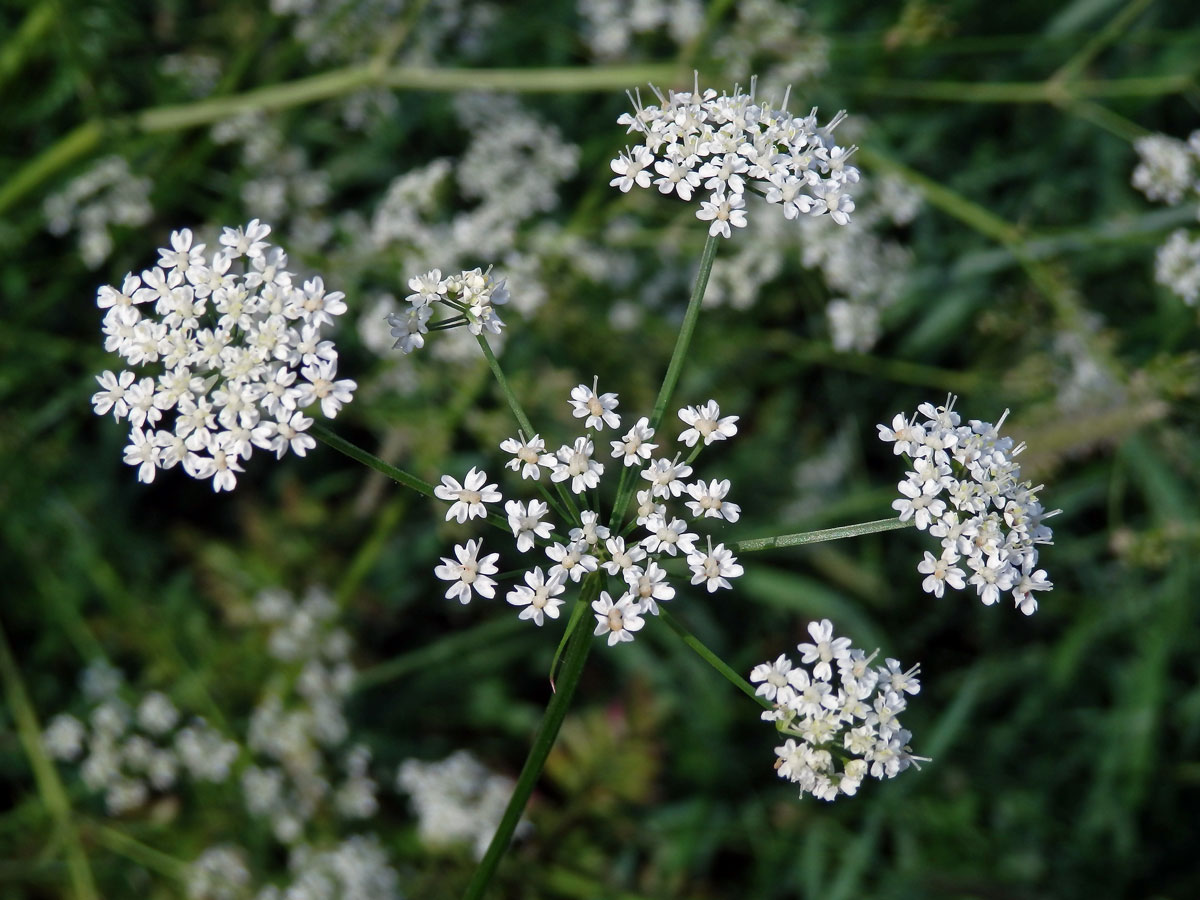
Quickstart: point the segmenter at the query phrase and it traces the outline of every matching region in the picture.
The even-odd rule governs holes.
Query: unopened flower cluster
[[[406,354],[424,346],[425,336],[430,330],[442,330],[465,325],[472,334],[479,335],[485,331],[497,335],[504,325],[494,308],[508,302],[509,296],[504,281],[493,279],[490,268],[486,272],[478,268],[445,278],[437,268],[409,280],[410,293],[406,298],[409,307],[404,312],[388,314],[386,318],[395,341],[394,347]],[[429,322],[438,303],[453,311],[447,319]]]
[[[1132,174],[1132,184],[1150,200],[1176,206],[1186,201],[1195,202],[1200,200],[1200,130],[1196,130],[1185,141],[1159,134],[1149,135],[1134,142],[1139,161]],[[1166,287],[1190,305],[1195,305],[1200,295],[1200,237],[1183,229],[1176,229],[1158,249],[1156,256],[1156,281]]]
[[[826,801],[856,793],[864,777],[889,778],[926,758],[913,756],[909,745],[912,733],[902,728],[898,717],[906,708],[906,695],[919,693],[919,665],[905,671],[896,659],[885,659],[885,665],[872,667],[877,651],[868,656],[861,650],[851,648],[848,637],[834,638],[831,620],[825,619],[807,626],[813,643],[799,643],[800,666],[785,653],[752,669],[750,680],[758,685],[755,693],[773,704],[772,710],[764,711],[761,719],[775,722],[778,731],[787,737],[783,745],[775,749],[777,774],[800,786],[801,796],[808,793]]]
[[[708,234],[730,237],[732,228],[746,227],[745,192],[758,188],[768,203],[781,204],[785,218],[828,215],[839,224],[846,224],[855,204],[847,188],[859,180],[859,172],[847,162],[853,150],[836,145],[831,134],[846,115],[841,111],[823,126],[819,126],[815,107],[806,117],[796,117],[786,111],[787,97],[780,109],[756,100],[754,79],[748,93],[718,94],[712,88],[701,92],[697,82],[692,92],[669,91],[667,97],[652,87],[660,105],[642,105],[640,95],[634,99],[635,112],[623,114],[617,121],[642,137],[642,143],[623,153],[610,163],[615,176],[610,183],[626,193],[634,186],[655,187],[663,194],[674,193],[687,202],[703,189],[708,197],[700,201],[697,218],[711,222]]]
[[[642,417],[623,433],[616,393],[599,393],[596,381],[591,387],[581,383],[570,392],[573,415],[584,420],[588,431],[550,453],[540,433],[505,439],[500,448],[512,456],[505,466],[536,485],[545,499],[508,500],[503,507],[520,553],[543,550],[551,566],[534,566],[507,595],[508,603],[522,608],[520,616],[542,626],[545,617],[558,618],[566,585],[601,569],[625,587],[615,599],[605,590],[593,604],[597,635],[607,635],[609,644],[632,640],[644,624],[644,614],[658,615],[658,602],[672,599],[676,592],[659,562],[680,555],[691,569],[691,582],[713,593],[744,572],[730,549],[708,537],[704,544],[691,528],[702,519],[737,522],[741,508],[727,499],[729,480],[693,481],[691,461],[703,447],[737,434],[737,416],[722,416],[716,401],[677,411],[685,427],[678,440],[693,451],[687,460],[661,452],[648,418]],[[482,539],[455,546],[455,559],[444,558],[434,574],[451,583],[445,596],[467,604],[475,594],[490,599],[495,595],[498,553],[482,554]],[[483,471],[472,468],[462,482],[445,475],[434,494],[452,504],[445,517],[460,522],[488,515],[488,504],[501,504],[503,496]],[[625,475],[637,535],[617,532],[593,503],[605,470]],[[552,506],[565,513],[575,526],[561,529],[547,518]],[[614,437],[600,437],[607,428]]]
[[[108,815],[119,816],[144,806],[153,798],[171,792],[188,779],[198,782],[219,783],[227,781],[238,752],[237,744],[226,739],[199,717],[186,719],[168,697],[154,690],[136,698],[122,696],[124,679],[116,669],[99,662],[86,669],[81,682],[85,696],[92,706],[84,721],[66,713],[55,716],[48,724],[42,739],[48,755],[62,762],[79,762],[81,780],[90,791],[103,794]]]
[[[318,403],[322,414],[331,419],[352,397],[355,381],[337,378],[338,355],[332,341],[322,339],[322,330],[347,309],[340,291],[327,292],[320,276],[296,285],[287,269],[287,254],[266,242],[271,228],[255,219],[244,228],[226,228],[220,239],[221,248],[207,258],[188,228],[171,233],[170,247],[160,249],[158,264],[137,275],[128,273],[120,287],[104,286],[98,291],[97,304],[104,312],[105,350],[118,353],[131,368],[96,376],[101,388],[92,398],[95,411],[130,423],[130,443],[125,449],[125,463],[138,467],[138,480],[151,483],[157,470],[180,465],[192,478],[211,479],[214,491],[231,490],[256,446],[281,457],[290,450],[302,456],[316,443],[306,432],[313,422],[305,411]]]
[[[512,779],[492,772],[467,751],[459,750],[443,760],[427,762],[415,759],[405,760],[400,766],[396,782],[399,790],[407,795],[418,818],[418,831],[422,844],[430,848],[444,848],[462,844],[469,844],[476,859],[482,859],[496,831],[515,786]],[[523,819],[518,826],[516,835],[520,836],[532,827]]]
[[[940,598],[947,586],[963,591],[969,582],[985,605],[995,604],[1008,591],[1019,609],[1028,616],[1038,609],[1034,593],[1053,588],[1044,570],[1038,568],[1037,545],[1051,543],[1052,531],[1043,521],[1058,511],[1046,512],[1037,497],[1041,487],[1022,480],[1017,457],[1025,448],[999,433],[1007,411],[995,425],[977,419],[963,425],[950,397],[943,407],[924,402],[910,419],[899,413],[889,426],[877,425],[880,439],[892,443],[895,454],[906,454],[914,466],[898,487],[903,496],[892,503],[902,521],[909,521],[941,540],[942,551],[937,557],[926,550],[919,566],[924,590]]]

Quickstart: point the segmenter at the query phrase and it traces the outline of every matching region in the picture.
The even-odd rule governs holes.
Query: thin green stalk
[[[6,698],[22,745],[31,766],[39,794],[45,807],[55,821],[64,842],[64,851],[74,895],[81,900],[100,900],[88,860],[73,821],[69,800],[55,768],[44,750],[39,723],[20,674],[12,655],[2,627],[0,627],[0,677],[3,681]]]
[[[192,103],[151,108],[125,116],[85,123],[40,153],[0,187],[0,215],[51,176],[98,148],[106,132],[160,133],[207,125],[249,112],[271,112],[343,96],[368,87],[385,87],[397,90],[443,91],[480,90],[538,93],[609,91],[648,80],[670,81],[680,72],[675,64],[647,64],[569,68],[469,69],[398,67],[382,69],[373,61],[235,95],[206,99]]]
[[[893,518],[852,525],[741,541],[731,544],[732,548],[735,552],[744,553],[823,542],[864,535],[908,528],[915,524],[912,520],[904,522]]]
[[[877,78],[868,78],[853,83],[853,89],[867,95],[944,102],[990,103],[1049,103],[1057,105],[1081,99],[1137,97],[1155,97],[1184,92],[1194,85],[1192,75],[1176,75],[1101,80],[1081,80],[1068,82],[985,82],[917,81]]]
[[[428,497],[438,499],[434,493],[434,486],[420,478],[390,464],[366,450],[334,433],[326,426],[319,422],[314,422],[308,432],[332,448],[403,485]],[[511,531],[506,519],[498,514],[489,512],[485,521],[506,532]]]
[[[650,420],[650,428],[657,432],[661,421],[678,381],[699,316],[718,245],[722,238],[709,234],[704,246],[692,292],[667,370],[660,388]],[[611,527],[619,528],[633,490],[631,485],[619,494],[615,504]]]
[[[0,49],[0,88],[19,70],[32,50],[45,34],[52,30],[57,18],[57,10],[54,3],[49,0],[44,1],[31,8],[16,30]]]
[[[1147,8],[1155,0],[1130,0],[1123,9],[1109,21],[1107,25],[1094,35],[1074,54],[1049,77],[1048,82],[1065,82],[1074,79],[1102,51],[1121,36],[1131,22]]]
[[[495,355],[485,335],[481,332],[476,337],[486,359],[509,406],[521,429],[530,437],[537,433],[533,427],[520,402],[511,388]]]
[[[485,335],[481,332],[476,338],[503,394],[519,426],[528,438],[538,433],[533,427],[520,402],[510,385]],[[556,482],[556,488],[564,506],[570,511],[570,518],[577,522],[580,518],[578,509],[562,483]]]
[[[412,672],[419,671],[460,658],[468,652],[495,645],[498,640],[515,634],[522,630],[515,617],[504,617],[489,620],[473,627],[449,635],[418,649],[403,653],[391,659],[361,671],[357,676],[352,687],[355,691],[374,687],[402,677]]]
[[[678,381],[698,319],[718,245],[722,238],[709,234],[703,249],[693,289],[667,371],[665,375],[651,416],[650,427],[657,431]]]
[[[112,852],[124,857],[144,867],[174,880],[182,881],[187,877],[188,864],[185,862],[147,845],[111,827],[99,824],[90,826],[89,831],[99,843]]]
[[[755,693],[755,688],[716,654],[708,648],[684,626],[664,607],[660,607],[660,618],[682,639],[684,643],[740,691],[745,694],[765,709],[772,709],[771,703]]]
[[[582,673],[585,661],[593,643],[591,629],[579,627],[572,635],[564,655],[561,674],[507,807],[488,848],[463,896],[465,900],[481,900],[501,859],[505,853],[555,741]],[[589,605],[599,595],[602,579],[597,574],[586,578],[577,603]]]

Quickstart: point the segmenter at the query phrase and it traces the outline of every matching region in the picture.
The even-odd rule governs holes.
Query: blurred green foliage
[[[833,351],[822,311],[833,292],[794,255],[748,310],[717,307],[704,315],[676,398],[695,403],[711,395],[742,418],[742,434],[704,468],[731,480],[745,516],[731,535],[750,537],[885,517],[901,470],[873,426],[955,390],[964,416],[995,420],[1005,408],[1047,505],[1064,509],[1041,560],[1056,584],[1032,619],[957,594],[938,600],[922,593],[915,569],[925,537],[906,531],[743,558],[748,572],[728,594],[680,596],[674,611],[740,672],[793,646],[811,618],[830,617],[861,646],[923,665],[923,689],[905,716],[917,751],[933,763],[832,805],[802,800],[771,771],[773,738],[752,706],[654,621],[636,643],[594,655],[528,817],[535,827],[502,864],[495,896],[530,898],[1187,897],[1199,896],[1200,660],[1196,312],[1153,284],[1153,251],[1171,228],[1195,221],[1195,209],[1156,209],[1130,187],[1131,137],[1153,131],[1184,138],[1198,124],[1200,21],[1187,3],[812,3],[805,28],[830,40],[828,70],[792,100],[860,118],[863,173],[894,172],[925,193],[922,212],[896,235],[912,256],[899,301],[885,311],[883,337],[868,354]],[[90,413],[95,374],[114,365],[100,345],[95,287],[147,266],[173,227],[242,223],[259,214],[244,203],[245,165],[203,127],[146,131],[133,115],[146,108],[196,102],[182,80],[163,73],[167,54],[204,54],[220,61],[213,96],[229,98],[392,53],[412,67],[594,67],[572,3],[499,4],[477,42],[457,43],[451,28],[422,43],[451,4],[378,4],[341,4],[366,18],[362,53],[311,61],[290,17],[242,3],[0,2],[0,191],[22,187],[0,220],[0,526],[6,563],[0,619],[37,719],[81,708],[76,676],[89,660],[110,659],[140,688],[164,690],[182,707],[239,730],[270,667],[243,620],[248,599],[262,587],[328,584],[342,606],[364,681],[351,702],[351,726],[372,748],[383,786],[377,830],[410,897],[455,896],[471,873],[469,852],[424,850],[391,777],[402,758],[436,759],[464,746],[498,772],[517,772],[544,703],[557,630],[524,628],[501,602],[449,608],[431,570],[460,534],[431,502],[401,492],[325,448],[273,465],[256,458],[231,496],[171,472],[145,487],[121,461],[124,429]],[[356,320],[383,290],[401,295],[409,275],[395,258],[345,243],[344,213],[368,216],[394,177],[463,148],[464,129],[446,93],[401,88],[390,111],[350,130],[338,97],[278,109],[271,120],[328,180],[329,241],[292,259],[347,294]],[[609,328],[614,291],[547,255],[544,272],[563,271],[534,315],[512,317],[503,361],[532,418],[557,436],[570,428],[566,392],[595,373],[628,410],[649,411],[687,294],[684,278],[628,332]],[[18,898],[71,896],[71,841],[83,851],[102,896],[181,897],[180,882],[101,837],[103,805],[62,765],[73,838],[34,777],[12,696],[0,717],[0,896]],[[520,103],[580,147],[580,165],[548,218],[587,242],[616,241],[639,261],[638,279],[698,256],[704,232],[681,203],[609,190],[607,162],[625,142],[615,120],[628,103],[617,87],[522,96]],[[365,390],[337,421],[337,430],[429,479],[499,460],[491,448],[515,429],[482,364],[432,362],[411,391]],[[42,202],[97,158],[116,152],[151,183],[152,218],[143,226],[114,228],[111,257],[89,271],[68,237],[47,234]],[[264,837],[238,832],[245,814],[200,796],[108,824],[173,859],[188,861],[209,844],[232,838],[257,852],[261,872],[283,869]],[[617,62],[694,65],[718,89],[739,76],[712,53],[736,4],[711,2],[706,37],[684,51],[660,35],[634,43]],[[369,387],[392,367],[347,326],[338,336],[345,372]],[[100,129],[95,146],[57,166],[51,147],[86,122]],[[1072,84],[1178,78],[1158,93],[1072,92]],[[1104,391],[1075,397],[1065,390],[1082,359],[1103,373]],[[798,467],[830,457],[829,476],[797,480]],[[1006,99],[977,96],[980,86],[1029,85]]]

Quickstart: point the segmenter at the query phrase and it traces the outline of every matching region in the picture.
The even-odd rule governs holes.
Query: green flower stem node
[[[829,541],[913,527],[915,523],[911,520],[903,521],[897,518],[892,518],[833,528],[740,541],[732,544],[731,548],[738,553],[746,553]]]

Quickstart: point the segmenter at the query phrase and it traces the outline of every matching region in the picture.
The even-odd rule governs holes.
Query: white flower
[[[590,548],[595,548],[600,541],[608,538],[610,534],[610,528],[599,523],[599,513],[589,510],[585,510],[580,513],[581,526],[571,529],[569,535],[571,542],[584,544]]]
[[[743,567],[737,563],[732,551],[725,548],[724,544],[719,544],[713,548],[710,535],[707,553],[696,551],[690,552],[686,558],[693,575],[691,581],[692,585],[705,584],[707,591],[713,593],[719,588],[732,588],[727,579],[740,576],[744,571]]]
[[[584,543],[574,543],[567,545],[556,543],[546,549],[547,557],[556,564],[549,569],[549,575],[553,578],[569,579],[578,584],[585,575],[598,570],[598,559],[593,555],[587,553],[588,545]]]
[[[160,452],[155,442],[155,435],[153,431],[148,435],[139,428],[134,428],[130,435],[131,443],[124,449],[124,462],[129,465],[138,466],[138,480],[144,483],[151,483],[154,478]]]
[[[646,551],[637,544],[627,548],[624,538],[619,536],[608,538],[604,544],[610,558],[601,565],[609,575],[620,576],[626,581],[630,581],[631,576],[642,573],[637,564],[646,558]]]
[[[937,597],[942,598],[946,584],[961,590],[964,586],[964,573],[962,569],[952,564],[959,559],[958,554],[951,551],[939,558],[925,550],[923,560],[916,566],[919,573],[927,575],[922,584],[923,590]]]
[[[721,417],[719,406],[715,400],[710,400],[698,408],[689,406],[679,410],[678,417],[690,427],[680,434],[680,440],[688,446],[693,447],[702,438],[706,446],[717,440],[724,440],[735,435],[738,430],[735,423],[739,420],[738,416]]]
[[[658,616],[658,602],[674,599],[676,589],[666,581],[666,572],[651,559],[643,569],[632,567],[626,570],[626,582],[629,586],[634,597],[641,605],[643,611]]]
[[[553,482],[561,482],[571,478],[571,491],[578,494],[590,488],[595,488],[604,469],[603,465],[591,459],[594,448],[593,442],[588,437],[578,437],[572,446],[563,446],[557,452],[558,463],[552,471],[551,478]]]
[[[523,502],[510,500],[505,505],[509,523],[517,540],[517,549],[521,552],[526,552],[534,547],[535,538],[548,539],[553,528],[552,523],[540,521],[550,507],[544,502],[535,499],[529,501],[528,506]]]
[[[651,515],[665,515],[666,509],[665,504],[654,503],[654,495],[651,489],[637,492],[636,497],[638,505],[636,509],[636,524],[645,525]]]
[[[686,521],[675,517],[668,522],[663,515],[651,515],[644,525],[649,534],[641,543],[649,553],[664,552],[674,557],[679,549],[686,554],[694,553],[694,545],[697,535],[687,531]]]
[[[654,436],[654,429],[649,427],[649,421],[647,417],[641,417],[636,423],[620,440],[611,442],[612,452],[612,457],[622,459],[625,466],[637,465],[642,461],[650,459],[653,451],[658,448],[658,444],[648,443]]]
[[[617,176],[610,181],[610,185],[617,187],[623,192],[628,192],[635,184],[646,189],[651,183],[651,175],[647,169],[653,161],[653,156],[645,146],[639,146],[633,149],[632,155],[620,154],[618,158],[611,161],[610,167]]]
[[[692,474],[692,468],[685,463],[680,463],[677,456],[674,461],[665,459],[659,459],[655,460],[641,472],[641,477],[651,483],[651,491],[654,497],[678,497],[685,489],[684,479]]]
[[[850,651],[850,639],[844,638],[832,638],[833,623],[828,619],[824,619],[819,622],[811,622],[808,627],[808,631],[815,643],[811,644],[807,643],[799,644],[797,648],[802,653],[802,662],[806,664],[817,661],[813,671],[815,677],[826,682],[832,678],[831,662],[848,658]]]
[[[594,636],[608,634],[608,645],[612,646],[620,642],[628,642],[634,640],[633,632],[641,630],[644,625],[644,620],[641,615],[641,608],[630,593],[623,594],[615,603],[606,591],[602,591],[599,598],[591,604],[597,620]]]
[[[519,615],[519,619],[532,619],[537,626],[544,625],[544,615],[557,620],[559,616],[559,607],[565,602],[557,598],[565,589],[563,575],[553,576],[548,580],[539,566],[525,574],[526,585],[515,586],[507,595],[507,602],[515,606],[524,606]]]
[[[392,337],[397,338],[392,347],[400,349],[402,353],[407,354],[424,346],[424,335],[428,333],[427,324],[432,314],[432,310],[428,305],[412,306],[402,313],[390,313],[386,318]]]
[[[712,222],[708,232],[710,236],[721,236],[727,238],[731,236],[731,226],[741,228],[747,226],[744,210],[745,202],[741,194],[726,195],[718,192],[713,194],[711,200],[701,202],[700,209],[696,214],[699,219]]]
[[[764,697],[767,701],[774,701],[780,690],[789,691],[787,676],[793,664],[786,654],[782,654],[773,662],[764,662],[754,667],[750,674],[750,683],[760,683],[755,691],[755,695]]]
[[[541,467],[552,468],[556,465],[555,455],[545,453],[545,442],[536,434],[527,441],[520,435],[516,438],[507,438],[499,447],[507,453],[512,454],[514,458],[506,463],[506,468],[520,472],[523,479],[540,480]]]
[[[618,403],[617,393],[597,394],[596,386],[599,381],[596,377],[591,388],[581,384],[572,389],[570,404],[573,409],[573,415],[578,418],[586,417],[586,427],[590,429],[602,430],[605,425],[616,429],[620,424],[620,417],[615,413]]]
[[[687,486],[687,492],[693,499],[685,503],[695,518],[713,517],[722,518],[729,522],[737,522],[740,517],[740,506],[724,499],[730,489],[730,481],[726,479],[721,481],[713,480],[708,483],[700,481]]]
[[[220,238],[220,243],[227,248],[224,255],[229,258],[237,258],[243,256],[253,258],[260,257],[269,246],[265,240],[271,231],[271,227],[254,218],[244,229],[240,226],[236,228],[226,227]]]
[[[434,493],[437,498],[447,502],[454,501],[446,514],[446,521],[454,519],[460,523],[466,522],[470,518],[486,518],[487,510],[484,504],[499,502],[502,498],[495,484],[485,484],[487,477],[485,472],[472,467],[461,484],[449,475],[442,475],[442,484],[434,488]]]
[[[481,540],[470,540],[464,545],[455,545],[454,550],[457,561],[442,557],[442,564],[435,568],[435,575],[440,579],[453,582],[445,595],[449,599],[456,599],[464,605],[469,603],[472,597],[472,591],[487,599],[494,597],[495,580],[487,576],[497,573],[498,569],[495,562],[499,557],[499,553],[492,553],[479,560],[478,555],[482,545]]]

